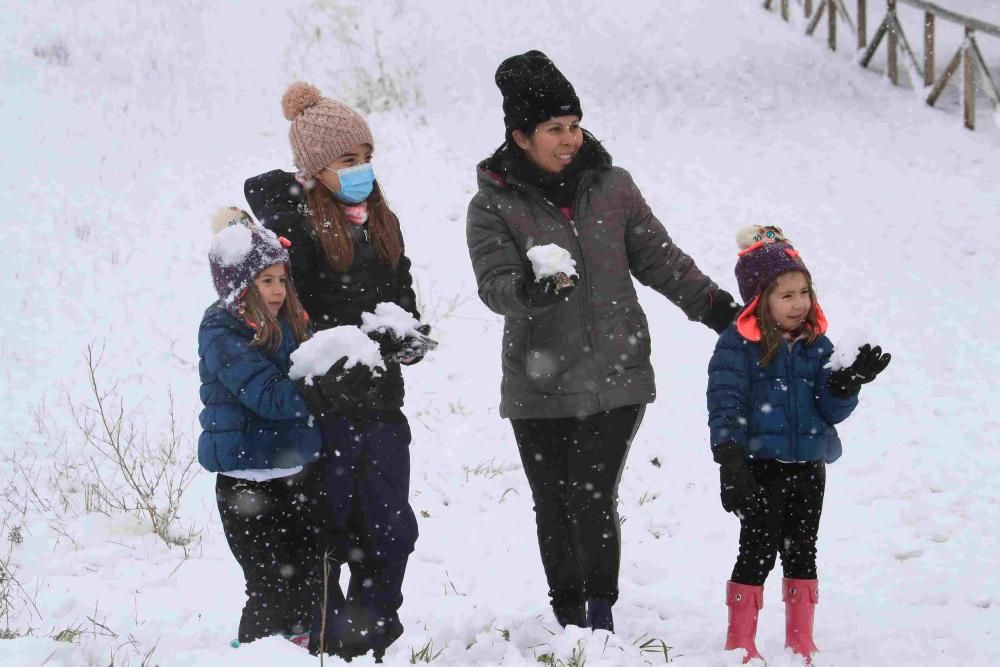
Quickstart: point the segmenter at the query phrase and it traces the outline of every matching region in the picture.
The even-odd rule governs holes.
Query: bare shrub
[[[22,634],[17,631],[12,631],[10,625],[11,618],[20,609],[27,611],[29,615],[33,614],[40,620],[41,616],[36,605],[34,597],[26,590],[17,576],[16,568],[12,562],[14,549],[23,542],[22,529],[20,525],[9,526],[7,517],[4,517],[0,529],[0,537],[6,541],[5,553],[0,560],[0,617],[3,621],[3,628],[0,635],[5,638],[14,638]]]
[[[292,19],[296,24],[301,38],[296,42],[305,47],[302,56],[304,62],[309,61],[314,50],[325,52],[331,40],[343,58],[336,60],[336,68],[327,73],[343,86],[332,94],[364,114],[395,109],[405,109],[423,106],[423,93],[420,79],[423,69],[422,64],[398,63],[397,59],[408,57],[408,50],[396,48],[390,51],[391,63],[381,46],[382,33],[374,7],[337,0],[313,0],[308,7],[309,15],[292,14]],[[403,11],[403,5],[397,5],[397,11]]]
[[[112,510],[141,513],[150,521],[154,532],[169,546],[188,546],[199,534],[191,529],[185,532],[178,529],[178,515],[183,495],[199,471],[196,458],[188,439],[178,430],[172,393],[168,391],[169,405],[169,432],[151,440],[142,424],[137,422],[118,392],[117,382],[106,390],[97,381],[101,355],[95,356],[94,347],[88,344],[86,356],[91,403],[70,405],[75,421],[86,440],[104,460],[112,464],[110,474],[94,459],[89,460],[93,481],[86,489],[87,510]]]
[[[460,292],[441,293],[437,281],[431,281],[426,290],[420,280],[415,278],[413,286],[417,300],[417,306],[422,315],[423,320],[436,326],[441,322],[453,317],[465,304],[476,297],[476,292]]]
[[[62,39],[57,39],[44,46],[36,46],[33,50],[33,55],[53,65],[68,66],[69,62],[69,51],[67,46]]]

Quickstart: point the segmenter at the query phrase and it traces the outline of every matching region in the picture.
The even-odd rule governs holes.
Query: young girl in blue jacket
[[[763,585],[779,554],[784,576],[782,588],[786,614],[786,646],[809,662],[816,649],[813,639],[814,608],[818,600],[816,543],[825,485],[825,466],[841,456],[841,444],[834,425],[846,419],[857,405],[860,386],[870,381],[889,364],[890,356],[869,345],[862,346],[852,366],[835,371],[827,367],[834,347],[824,334],[828,325],[813,290],[810,273],[796,250],[779,235],[764,229],[750,236],[749,245],[740,252],[735,274],[745,306],[734,324],[721,335],[709,365],[708,404],[713,458],[720,464],[721,494],[724,509],[737,515],[741,522],[739,553],[727,587],[729,618],[725,648],[746,650],[745,662],[761,657],[754,645],[758,612],[763,602]]]
[[[252,221],[247,213],[231,207],[218,212],[214,220],[217,231],[209,253],[212,277],[220,299],[205,311],[198,334],[200,395],[204,406],[200,416],[199,461],[205,469],[218,473],[216,484],[217,503],[227,541],[245,576],[247,600],[239,623],[238,642],[247,642],[279,633],[305,646],[319,596],[317,582],[321,559],[314,530],[315,483],[312,479],[321,447],[320,437],[301,393],[288,375],[291,353],[308,334],[306,319],[289,281],[287,241]]]

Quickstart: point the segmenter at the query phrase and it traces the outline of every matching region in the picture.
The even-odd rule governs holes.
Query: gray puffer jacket
[[[467,221],[467,241],[481,299],[493,311],[505,317],[502,356],[503,371],[500,412],[504,418],[556,418],[589,415],[627,405],[652,402],[655,397],[654,373],[649,360],[651,348],[647,319],[640,306],[631,276],[667,297],[693,320],[703,319],[718,288],[671,239],[663,225],[655,217],[627,171],[617,167],[588,170],[581,176],[571,221],[533,187],[510,176],[506,179],[486,168],[486,160],[478,166],[479,190],[470,203]],[[532,274],[526,252],[535,245],[557,244],[571,253],[579,276],[577,287],[563,300],[541,309],[527,303],[522,288],[524,278]]]

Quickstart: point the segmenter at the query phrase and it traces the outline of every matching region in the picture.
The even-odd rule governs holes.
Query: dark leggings
[[[296,475],[258,482],[217,475],[216,490],[217,504],[228,545],[244,572],[247,598],[240,620],[238,638],[243,643],[277,634],[298,634],[309,630],[318,600],[317,577],[320,571],[315,501],[315,466],[308,467]]]
[[[400,409],[351,414],[330,414],[319,419],[325,450],[319,465],[322,469],[321,494],[325,518],[323,547],[330,552],[330,571],[325,620],[320,610],[314,618],[310,647],[313,653],[324,651],[348,659],[374,649],[377,657],[404,632],[398,613],[403,602],[402,587],[407,563],[418,536],[416,517],[409,502],[411,432],[407,421]],[[339,584],[341,565],[346,563],[350,571],[350,581],[345,595]]]
[[[616,507],[619,482],[631,441],[640,422],[644,406],[632,405],[580,418],[534,419],[511,419],[520,455],[533,497],[539,547],[553,605],[561,605],[591,598],[601,598],[613,603],[617,600],[620,559],[620,522]]]
[[[739,555],[731,576],[732,582],[749,585],[762,585],[775,564],[776,555],[780,555],[784,577],[813,580],[817,577],[816,558],[816,544],[825,488],[825,464],[820,462],[786,463],[768,460],[757,460],[748,464],[767,501],[759,513],[741,520]]]

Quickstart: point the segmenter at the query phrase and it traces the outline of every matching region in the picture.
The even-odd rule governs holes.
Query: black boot
[[[574,625],[580,627],[586,627],[587,619],[586,614],[585,603],[581,600],[570,600],[557,603],[553,601],[552,606],[555,617],[560,626]]]
[[[596,598],[589,598],[587,605],[587,609],[586,620],[587,626],[594,630],[604,630],[614,633],[614,628],[612,610],[612,604],[607,600]]]

